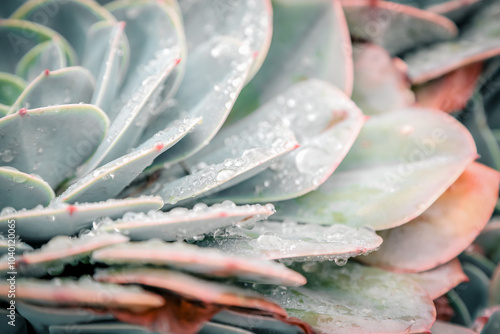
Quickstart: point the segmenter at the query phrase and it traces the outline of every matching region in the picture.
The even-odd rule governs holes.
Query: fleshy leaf
[[[193,0],[180,0],[179,4],[182,12],[189,54],[206,40],[216,35],[219,36],[223,35],[233,37],[242,43],[241,47],[241,51],[245,51],[247,55],[256,54],[250,75],[243,81],[249,81],[258,71],[265,59],[271,42],[272,32],[272,22],[273,12],[270,0],[246,0],[234,2]]]
[[[73,235],[78,233],[83,229],[90,228],[95,220],[101,217],[119,218],[126,212],[146,212],[150,210],[157,210],[163,206],[163,202],[158,197],[141,197],[118,200],[109,200],[105,202],[89,203],[70,205],[63,203],[54,203],[44,208],[38,207],[34,209],[17,211],[13,210],[3,210],[0,216],[0,232],[5,234],[8,229],[8,220],[13,218],[16,222],[16,233],[29,242],[43,242],[48,240],[57,235]]]
[[[366,40],[381,46],[387,50],[393,55],[398,54],[421,45],[444,40],[448,40],[456,36],[458,32],[457,28],[454,23],[447,18],[431,12],[422,10],[406,5],[395,5],[389,1],[357,0],[341,0],[348,24],[351,35],[355,38],[362,40]]]
[[[99,21],[108,21],[113,22],[117,20],[107,11],[94,1],[72,0],[66,0],[62,2],[59,0],[30,0],[22,5],[12,14],[11,18],[15,19],[31,21],[40,23],[58,32],[67,39],[74,49],[78,57],[82,59],[86,42],[88,29],[95,23]]]
[[[454,258],[468,246],[485,226],[494,209],[497,199],[500,180],[500,174],[486,166],[474,162],[465,171],[455,183],[434,203],[421,215],[403,226],[388,230],[379,232],[384,242],[378,251],[361,260],[362,262],[396,271],[409,272],[417,272],[431,269]],[[425,242],[426,247],[418,246]]]
[[[294,1],[274,0],[273,5],[273,36],[270,49],[260,71],[241,93],[227,121],[232,122],[245,116],[296,83],[311,78],[317,78],[333,84],[343,91],[347,96],[351,95],[353,78],[351,41],[343,12],[339,1],[330,1],[326,0],[314,1],[300,0]]]
[[[476,90],[476,86],[482,74],[483,64],[479,62],[462,67],[443,76],[419,86],[415,87],[415,92],[418,105],[422,107],[439,109],[446,112],[454,112],[463,109]]]
[[[108,321],[114,319],[109,313],[96,313],[91,310],[80,307],[51,307],[47,305],[40,306],[20,301],[16,302],[16,308],[21,315],[28,320],[35,330],[36,333],[47,333],[49,326],[65,325],[74,326],[74,324],[83,323],[94,321]]]
[[[492,5],[486,6],[474,16],[472,20],[461,32],[460,36],[452,41],[439,43],[420,49],[404,57],[409,67],[409,77],[413,84],[419,84],[438,77],[463,66],[490,58],[500,54],[500,21],[497,19],[500,12],[500,3],[495,1]]]
[[[465,273],[468,277],[469,281],[461,284],[454,290],[466,306],[472,319],[476,319],[484,309],[488,306],[488,302],[490,282],[489,277],[484,272],[474,265],[468,263],[464,263],[463,268]]]
[[[24,78],[29,82],[33,80],[43,71],[47,69],[51,71],[58,70],[67,66],[67,59],[63,44],[60,39],[54,39],[41,43],[36,46],[23,56],[17,65],[16,70],[16,74]]]
[[[420,284],[427,292],[430,298],[434,300],[443,295],[456,286],[461,283],[470,280],[463,271],[459,259],[454,259],[449,262],[431,270],[419,273],[405,274],[408,277]]]
[[[0,135],[2,139],[0,143],[1,165],[14,167],[23,172],[39,174],[53,189],[66,178],[72,176],[76,167],[86,160],[94,151],[101,141],[103,137],[109,122],[105,114],[99,109],[91,105],[75,104],[40,108],[31,110],[21,109],[16,113],[0,119]]]
[[[66,54],[67,60],[70,65],[74,63],[76,57],[74,52],[64,39],[56,32],[39,24],[20,20],[7,19],[0,21],[0,44],[4,46],[0,60],[0,72],[6,72],[14,74],[20,60],[35,47],[40,44],[51,40],[59,42],[63,44]]]
[[[410,279],[375,268],[366,267],[358,264],[349,264],[344,267],[338,267],[329,262],[318,263],[317,268],[313,271],[305,274],[308,279],[308,284],[303,287],[279,287],[267,288],[259,287],[258,291],[262,292],[286,309],[289,315],[308,322],[319,334],[337,333],[341,334],[346,333],[353,334],[360,333],[413,333],[428,332],[435,319],[435,309],[431,299],[427,296],[426,291]]]
[[[195,48],[189,55],[187,62],[186,74],[173,101],[161,113],[154,123],[150,125],[143,135],[143,139],[160,129],[163,124],[167,124],[172,120],[181,117],[203,117],[203,123],[177,145],[157,159],[156,164],[170,164],[183,160],[196,153],[210,142],[219,130],[226,119],[233,105],[245,82],[251,63],[251,55],[240,51],[242,44],[230,38],[224,36],[211,39]]]
[[[262,121],[263,122],[248,122],[245,130],[239,133],[232,144],[216,149],[209,155],[203,155],[202,160],[197,164],[192,166],[192,173],[172,182],[164,184],[155,183],[145,194],[159,195],[163,198],[166,204],[174,205],[189,202],[195,197],[206,196],[239,183],[263,171],[278,159],[298,147],[293,132],[285,126]]]
[[[108,163],[96,169],[74,183],[63,193],[58,198],[62,201],[70,203],[81,202],[94,202],[115,197],[147,167],[151,164],[156,157],[174,145],[193,129],[201,119],[186,119],[177,122],[163,131],[158,133],[131,152]]]
[[[105,283],[101,283],[94,281],[88,277],[83,277],[78,280],[74,280],[69,278],[62,279],[58,278],[48,281],[48,280],[21,278],[16,279],[16,300],[51,306],[79,306],[115,308],[124,308],[139,311],[144,311],[153,308],[162,306],[164,303],[164,299],[158,295],[148,292],[137,286],[127,286]],[[2,282],[0,285],[0,299],[6,299],[8,294],[9,288],[8,282]]]
[[[445,16],[457,23],[461,23],[464,19],[470,17],[482,4],[484,0],[453,0],[441,1],[441,3],[433,4],[434,0],[430,0],[430,5],[426,6],[426,10]]]
[[[270,206],[253,205],[237,206],[231,202],[226,202],[208,207],[202,203],[196,204],[192,210],[181,208],[176,208],[167,213],[159,212],[150,212],[147,214],[127,214],[121,219],[114,221],[102,221],[98,228],[107,231],[119,231],[127,235],[133,240],[146,240],[154,238],[158,238],[167,241],[173,241],[185,239],[196,240],[203,238],[205,234],[239,223],[247,226],[259,220],[264,219],[274,213],[274,208]]]
[[[2,195],[0,198],[0,208],[10,207],[19,210],[25,208],[30,209],[38,205],[47,205],[55,196],[54,192],[48,184],[40,178],[35,175],[28,174],[21,172],[14,168],[10,167],[0,167],[0,189],[2,189]]]
[[[31,252],[27,252],[22,255],[16,257],[15,261],[18,274],[25,276],[45,276],[47,273],[53,276],[63,271],[65,264],[77,265],[83,259],[88,258],[89,254],[97,249],[119,243],[128,241],[127,237],[117,234],[108,234],[102,233],[98,234],[90,233],[86,233],[77,238],[72,238],[60,235],[55,237],[40,248]],[[5,273],[9,271],[9,266],[8,257],[6,256],[0,259],[0,273]]]
[[[152,268],[140,268],[99,271],[93,277],[98,281],[119,284],[138,284],[156,288],[165,289],[180,295],[188,299],[210,304],[215,304],[240,308],[253,309],[269,313],[276,313],[284,315],[283,310],[279,306],[250,290],[240,288],[223,283],[212,282],[204,280],[179,272],[162,269]]]
[[[17,112],[21,108],[31,109],[42,108],[48,106],[53,106],[71,104],[90,103],[95,86],[95,81],[91,73],[86,69],[82,67],[67,67],[54,71],[44,70],[32,81],[29,84],[16,101],[11,107],[10,114]]]
[[[156,99],[159,95],[165,81],[179,62],[179,48],[173,50],[165,49],[159,53],[155,59],[151,60],[144,69],[143,78],[144,79],[137,89],[129,102],[125,104],[109,128],[106,136],[97,149],[95,153],[88,162],[87,161],[77,173],[81,176],[86,175],[97,167],[101,166],[125,154],[129,148],[135,145],[146,125],[147,120],[150,113],[156,106]]]
[[[27,83],[21,78],[15,75],[7,73],[0,73],[0,104],[7,106],[10,106],[15,103],[15,102],[19,96],[26,87]]]
[[[366,123],[348,154],[332,176],[317,190],[299,198],[276,203],[277,217],[319,224],[331,224],[340,223],[352,226],[369,226],[376,230],[386,229],[404,224],[424,211],[457,179],[466,167],[476,156],[475,146],[471,136],[461,124],[452,117],[439,111],[433,110],[413,108],[372,116]]]
[[[476,334],[476,332],[466,327],[460,326],[446,322],[441,321],[437,320],[434,324],[431,329],[432,334]]]
[[[225,254],[215,249],[202,248],[184,243],[165,243],[157,239],[153,239],[145,242],[128,243],[101,249],[93,253],[92,259],[97,262],[103,262],[107,264],[135,264],[163,266],[167,266],[206,276],[232,278],[239,280],[269,284],[276,284],[296,286],[306,284],[303,276],[281,264],[265,261]]]
[[[359,108],[366,114],[370,115],[383,113],[412,106],[416,100],[406,76],[406,65],[398,58],[391,58],[389,53],[381,47],[373,44],[366,43],[353,45],[354,75],[354,84],[352,98]]]
[[[237,144],[237,138],[243,135],[252,123],[260,126],[263,122],[276,126],[282,124],[289,127],[295,134],[300,147],[274,163],[270,168],[224,192],[215,195],[210,201],[220,201],[228,198],[238,203],[265,202],[284,200],[302,195],[315,189],[330,176],[350,149],[364,122],[364,118],[360,110],[337,88],[323,81],[313,79],[296,84],[286,92],[237,123],[224,128],[209,146],[192,159],[197,162],[211,159],[216,148],[226,146],[226,152],[232,148],[227,143],[232,141]],[[194,162],[187,160],[188,166]]]
[[[109,113],[121,83],[127,71],[130,51],[128,41],[124,34],[125,24],[124,22],[113,23],[105,21],[94,24],[91,28],[87,41],[86,52],[82,61],[83,66],[91,71],[96,79],[96,87],[92,99],[92,103]]]
[[[257,224],[250,230],[235,228],[229,229],[221,236],[214,235],[214,241],[202,243],[218,249],[229,254],[240,254],[246,256],[268,260],[289,259],[299,262],[308,261],[322,261],[329,260],[341,264],[345,263],[349,257],[366,254],[378,248],[382,242],[381,238],[372,231],[364,228],[354,228],[338,224],[330,226],[324,226],[309,224],[299,224],[292,222],[262,222]]]

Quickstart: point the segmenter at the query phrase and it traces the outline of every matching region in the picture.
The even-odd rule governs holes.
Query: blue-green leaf
[[[67,66],[67,59],[63,44],[60,39],[54,39],[41,43],[24,55],[17,65],[16,70],[16,74],[24,78],[29,82],[35,79],[39,74],[45,70],[54,71],[63,68]]]

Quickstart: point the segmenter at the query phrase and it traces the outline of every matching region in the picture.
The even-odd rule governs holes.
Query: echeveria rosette
[[[473,292],[484,293],[483,275],[471,263],[493,275],[491,266],[473,256],[460,255],[464,271],[455,256],[467,248],[491,215],[498,193],[498,173],[478,163],[475,142],[495,160],[494,130],[485,135],[483,117],[497,118],[489,113],[496,100],[480,79],[469,84],[461,101],[443,107],[442,99],[456,86],[464,66],[480,61],[496,55],[498,42],[488,37],[471,44],[467,37],[494,31],[497,6],[484,1],[462,4],[454,0],[432,1],[416,8],[384,1],[278,0],[205,1],[195,0],[15,0],[0,4],[0,157],[0,254],[7,253],[0,263],[0,276],[9,271],[9,229],[15,224],[19,319],[26,319],[35,333],[92,332],[227,333],[273,332],[284,333],[396,333],[429,331],[437,316],[432,300],[448,292],[465,305]],[[438,109],[460,109],[474,93],[474,117],[461,123]],[[454,42],[462,47],[441,72],[435,50],[444,50]],[[457,25],[477,10],[490,12],[481,25],[479,11],[457,36]],[[473,289],[448,291],[464,280],[467,273]],[[490,81],[496,79],[498,65],[492,61],[486,72]],[[345,265],[348,258],[373,252],[358,263]],[[422,69],[417,60],[427,55],[434,63]],[[491,282],[493,304],[497,294],[498,272]],[[477,319],[496,319],[494,306]],[[432,330],[445,332],[451,326],[437,321]],[[482,304],[478,303],[468,316],[479,316]],[[375,22],[381,26],[375,34],[366,28]],[[498,255],[490,242],[482,242],[490,253]],[[2,301],[9,285],[0,283]],[[454,240],[444,245],[437,236]],[[451,225],[450,220],[461,222],[461,229]],[[16,332],[29,333],[21,325]]]

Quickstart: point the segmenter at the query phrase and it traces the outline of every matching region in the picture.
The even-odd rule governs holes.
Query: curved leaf
[[[247,55],[256,54],[252,68],[249,76],[243,80],[247,82],[255,75],[264,61],[271,43],[272,31],[272,24],[273,12],[270,0],[247,0],[232,2],[224,1],[184,0],[180,0],[179,4],[182,12],[189,54],[206,40],[216,36],[231,36],[242,43],[241,50],[245,52]]]
[[[21,278],[16,279],[16,296],[17,300],[52,306],[79,306],[117,308],[126,308],[138,311],[142,311],[161,306],[165,303],[163,298],[155,294],[148,292],[137,286],[127,286],[105,283],[100,283],[92,280],[88,277],[83,277],[78,280],[74,280],[69,278],[48,280]],[[8,297],[9,285],[7,281],[0,283],[0,298],[4,300]]]
[[[7,73],[0,73],[0,103],[6,106],[10,106],[15,103],[15,102],[24,89],[26,88],[27,84],[23,79],[15,75]]]
[[[210,304],[215,304],[234,307],[258,310],[268,313],[274,313],[283,314],[283,310],[277,305],[252,291],[228,285],[224,283],[218,283],[204,280],[179,272],[162,269],[144,268],[139,268],[99,271],[93,277],[98,281],[119,284],[138,284],[156,288],[165,289],[182,296],[188,299]]]
[[[352,97],[353,100],[364,113],[370,115],[383,113],[409,107],[415,103],[415,97],[406,76],[406,65],[398,58],[391,58],[389,53],[381,47],[373,44],[366,43],[353,45],[354,75],[354,83]]]
[[[127,237],[117,234],[106,234],[102,233],[98,234],[90,233],[86,233],[77,238],[72,238],[60,235],[55,237],[40,248],[34,251],[28,252],[16,257],[16,272],[24,276],[42,276],[49,274],[53,276],[63,271],[65,265],[70,264],[75,265],[90,255],[90,253],[100,248],[119,243],[128,241]],[[8,255],[0,260],[0,273],[5,273],[9,271]]]
[[[1,160],[0,165],[8,165],[26,173],[35,173],[39,175],[53,188],[66,178],[72,176],[76,167],[86,160],[93,152],[102,139],[108,125],[108,120],[105,114],[99,109],[91,105],[65,105],[28,110],[22,109],[16,113],[0,119],[0,135],[2,139],[0,143]]]
[[[82,59],[86,42],[88,29],[95,23],[99,21],[108,21],[113,22],[117,20],[107,11],[94,1],[72,0],[67,0],[63,1],[57,0],[30,0],[17,9],[10,17],[14,19],[25,20],[39,23],[52,29],[58,32],[67,39],[74,49],[79,59]]]
[[[24,173],[12,167],[0,167],[0,189],[2,189],[3,196],[0,197],[0,208],[4,208],[8,207],[18,210],[25,208],[30,209],[38,205],[47,205],[55,196],[54,192],[50,186],[38,176]]]
[[[90,103],[92,94],[95,87],[95,81],[91,73],[86,69],[82,67],[67,67],[53,71],[44,70],[30,83],[12,106],[9,114],[13,114],[22,108],[29,109],[33,109],[68,104]]]
[[[373,116],[366,123],[353,146],[334,174],[317,190],[299,198],[276,203],[277,217],[319,224],[331,224],[340,223],[352,226],[369,226],[377,230],[381,230],[401,225],[416,217],[433,203],[459,176],[476,155],[474,143],[470,135],[460,123],[448,115],[439,111],[414,108]]]
[[[463,30],[457,39],[447,42],[438,43],[418,50],[404,57],[409,69],[409,76],[413,84],[419,84],[438,77],[463,66],[490,58],[500,54],[500,23],[498,19],[498,14],[500,11],[500,3],[494,2],[477,13],[468,25]]]
[[[97,262],[103,262],[107,264],[140,264],[145,265],[150,264],[158,266],[167,266],[206,276],[232,278],[242,281],[256,282],[266,284],[275,284],[296,286],[306,284],[303,276],[283,265],[274,262],[257,260],[246,257],[241,257],[225,254],[215,249],[202,248],[184,243],[165,243],[157,239],[147,241],[117,245],[99,250],[93,253],[92,259]]]
[[[125,154],[129,149],[135,145],[146,125],[149,115],[156,106],[156,99],[159,95],[165,81],[179,62],[179,48],[173,50],[165,49],[159,53],[157,58],[151,60],[144,71],[142,84],[137,89],[129,102],[125,104],[109,128],[106,136],[97,149],[94,155],[79,169],[78,174],[80,176],[86,175],[97,167],[101,166]]]
[[[176,208],[167,213],[159,212],[150,212],[147,214],[127,214],[124,218],[114,221],[103,221],[99,223],[98,228],[107,231],[119,231],[127,235],[133,240],[146,240],[154,238],[158,238],[167,241],[173,241],[185,239],[197,240],[204,237],[204,234],[239,223],[248,226],[259,220],[265,219],[274,213],[274,208],[271,206],[252,205],[240,206],[236,206],[231,202],[226,202],[208,207],[204,203],[199,203],[191,210],[180,208]]]
[[[269,289],[257,288],[286,309],[289,315],[308,322],[319,334],[336,333],[342,334],[371,333],[413,333],[428,332],[434,321],[436,315],[434,305],[423,289],[416,283],[407,278],[378,269],[362,266],[358,264],[349,264],[344,267],[338,267],[328,262],[322,262],[312,273],[305,273],[309,283],[303,287],[294,288],[274,287]]]
[[[96,79],[96,88],[92,97],[92,103],[105,111],[105,112],[110,113],[113,101],[124,78],[128,67],[130,48],[125,33],[124,35],[125,23],[123,22],[114,23],[105,21],[101,21],[93,25],[90,29],[87,41],[86,51],[81,64],[86,68],[90,70]]]
[[[8,230],[8,221],[13,218],[16,223],[16,233],[24,240],[37,243],[44,242],[57,235],[73,235],[78,233],[83,229],[91,227],[93,222],[99,218],[104,217],[117,218],[122,216],[127,212],[146,212],[150,210],[157,210],[163,206],[163,202],[157,197],[141,197],[118,200],[109,200],[104,202],[90,203],[86,203],[71,205],[56,202],[44,208],[37,207],[36,209],[16,211],[10,210],[6,212],[4,210],[0,215],[0,232],[5,234]]]
[[[64,47],[67,60],[70,65],[74,64],[75,60],[75,56],[74,52],[64,39],[64,38],[54,31],[36,23],[25,21],[12,19],[0,20],[0,44],[4,46],[0,55],[0,72],[6,72],[14,74],[20,60],[35,47],[40,44],[51,40],[57,43],[61,43]]]
[[[445,294],[460,283],[469,281],[468,276],[463,271],[459,259],[454,259],[449,262],[431,270],[419,273],[405,274],[408,277],[420,284],[425,289],[432,300],[434,300]]]
[[[192,130],[200,121],[199,117],[198,119],[184,119],[173,124],[164,130],[158,133],[131,152],[108,163],[79,179],[64,191],[58,198],[62,201],[70,203],[81,202],[94,202],[114,197],[118,194],[138,176],[145,168],[151,164],[156,157],[174,145]]]
[[[422,10],[409,6],[400,4],[396,5],[388,1],[356,0],[341,0],[348,24],[351,35],[355,38],[368,41],[381,46],[394,55],[404,52],[421,45],[444,40],[449,40],[457,35],[458,30],[454,23],[447,18],[431,12]]]
[[[221,132],[207,148],[191,160],[198,161],[206,161],[216,148],[226,145],[228,141],[233,141],[247,129],[250,124],[260,124],[264,122],[271,124],[285,124],[295,133],[300,147],[273,164],[270,168],[248,180],[216,195],[209,201],[220,201],[226,199],[230,199],[238,203],[267,202],[284,200],[302,195],[315,189],[331,175],[350,149],[364,122],[363,114],[341,91],[327,83],[319,80],[312,79],[297,84],[271,102],[237,123],[224,128]],[[187,160],[188,166],[194,162]]]
[[[311,78],[321,79],[336,86],[350,96],[352,91],[353,74],[351,53],[352,49],[348,30],[344,15],[339,1],[322,0],[318,1],[310,1],[304,0],[294,1],[274,0],[273,5],[273,36],[270,49],[260,71],[241,93],[229,117],[230,123],[243,117],[258,108],[276,95],[281,93],[296,83]]]
[[[39,44],[24,55],[17,65],[16,70],[16,74],[24,78],[29,82],[33,80],[42,72],[47,69],[53,71],[63,68],[67,66],[67,60],[63,42],[59,39],[53,39]]]
[[[465,171],[455,183],[433,204],[421,215],[405,225],[379,233],[384,240],[380,250],[360,260],[366,263],[396,271],[413,272],[428,270],[433,268],[452,259],[464,250],[475,238],[486,224],[493,210],[497,200],[500,178],[499,173],[481,164],[473,163]],[[427,247],[419,247],[424,241]]]
[[[167,124],[172,120],[181,117],[203,117],[203,123],[177,145],[156,160],[155,165],[171,164],[190,157],[209,143],[219,130],[227,117],[248,76],[251,63],[251,55],[240,52],[242,44],[231,38],[223,36],[211,39],[200,45],[191,52],[187,61],[186,74],[173,101],[161,113],[154,123],[149,126],[143,135],[144,138],[159,130],[163,124]]]
[[[260,222],[250,230],[235,228],[229,229],[222,238],[218,238],[214,235],[215,241],[202,244],[219,249],[228,254],[237,254],[269,260],[284,259],[290,259],[294,261],[334,261],[339,264],[345,264],[348,258],[362,254],[366,255],[379,247],[383,240],[372,231],[362,228],[353,228],[343,225],[336,224],[328,227],[309,224],[299,224],[292,222]]]

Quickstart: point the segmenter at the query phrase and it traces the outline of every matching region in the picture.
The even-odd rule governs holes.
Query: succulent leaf
[[[24,89],[26,88],[27,84],[21,77],[7,73],[0,73],[0,104],[6,107],[10,106],[15,103],[15,102]]]
[[[53,39],[39,44],[28,52],[20,59],[16,69],[16,74],[30,82],[40,75],[39,74],[46,70],[53,71],[67,67],[67,59],[63,43],[56,39]]]

